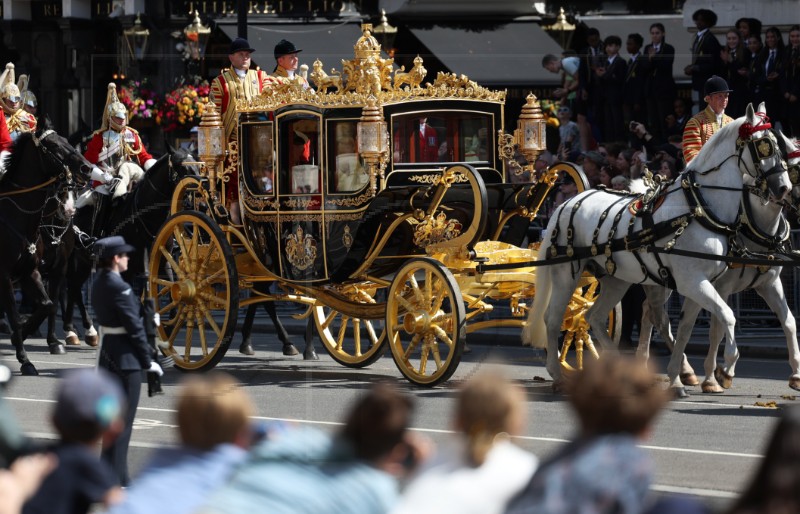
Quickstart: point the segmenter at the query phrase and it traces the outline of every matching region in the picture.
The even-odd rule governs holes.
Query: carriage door
[[[294,111],[278,116],[278,162],[279,178],[277,186],[279,197],[279,218],[281,254],[281,275],[288,280],[305,281],[321,281],[327,278],[325,255],[325,237],[323,221],[322,196],[324,189],[324,175],[321,170],[322,140],[321,115],[308,111]]]

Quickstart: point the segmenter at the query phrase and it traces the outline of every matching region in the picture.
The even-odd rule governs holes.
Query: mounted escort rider
[[[95,183],[94,188],[84,192],[79,198],[77,204],[77,208],[98,204],[98,209],[104,209],[97,201],[107,198],[111,194],[113,199],[127,193],[132,183],[142,179],[145,171],[150,168],[156,161],[144,146],[137,131],[127,126],[127,108],[118,100],[115,83],[109,83],[107,99],[103,115],[101,128],[93,134],[88,144],[84,157],[91,163],[97,165],[92,172],[92,179]]]
[[[4,114],[6,118],[6,122],[12,141],[16,140],[19,135],[23,133],[35,131],[37,125],[36,118],[22,109],[21,94],[21,89],[27,89],[27,76],[21,76],[19,85],[15,83],[15,67],[13,63],[7,63],[6,68],[0,78],[0,102]]]

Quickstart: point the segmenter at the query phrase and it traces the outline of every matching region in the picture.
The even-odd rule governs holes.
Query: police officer
[[[704,110],[691,117],[684,128],[682,144],[684,159],[687,165],[697,155],[704,144],[723,126],[734,120],[724,112],[727,106],[730,90],[726,81],[721,77],[714,75],[705,82],[704,89],[704,100],[707,104]]]
[[[98,240],[94,245],[97,250],[99,270],[92,285],[92,302],[96,319],[101,326],[98,365],[112,373],[120,383],[127,399],[127,409],[123,431],[116,440],[104,449],[103,454],[118,474],[121,485],[126,486],[129,482],[127,455],[133,423],[141,392],[143,370],[163,375],[163,370],[153,358],[152,348],[147,342],[142,314],[142,307],[131,287],[122,278],[120,274],[128,269],[129,252],[134,251],[134,247],[127,244],[122,236],[114,236]]]

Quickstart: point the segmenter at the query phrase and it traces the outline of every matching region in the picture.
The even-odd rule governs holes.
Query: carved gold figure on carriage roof
[[[440,212],[435,216],[428,216],[418,224],[414,232],[414,244],[420,248],[424,248],[431,244],[435,244],[450,240],[460,235],[462,229],[462,225],[457,219],[447,219],[445,212]]]
[[[324,71],[322,62],[318,59],[313,62],[313,70],[311,74],[311,79],[316,86],[318,90],[323,92],[332,87],[342,91],[342,75],[332,68],[330,76]]]
[[[298,225],[294,233],[290,233],[286,239],[286,250],[287,260],[296,268],[301,271],[309,268],[315,262],[317,255],[317,241],[309,234],[304,234],[303,228]]]
[[[414,65],[411,70],[405,73],[405,68],[401,66],[399,71],[395,72],[394,81],[394,89],[399,89],[405,84],[409,85],[410,88],[415,89],[419,87],[428,71],[423,66],[423,59],[418,55],[414,60]]]

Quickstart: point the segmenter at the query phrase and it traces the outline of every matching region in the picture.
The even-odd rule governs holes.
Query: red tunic
[[[119,134],[121,138],[123,137],[126,144],[131,150],[130,158],[120,160],[120,162],[131,161],[135,162],[144,169],[144,165],[148,160],[153,159],[142,143],[137,131],[126,126],[124,133]],[[107,140],[106,134],[113,131],[108,130],[104,132],[97,131],[93,135],[87,146],[84,156],[91,164],[98,164],[100,159],[100,155]],[[100,183],[94,183],[95,188]]]
[[[13,144],[7,125],[5,115],[0,108],[0,151],[11,151]]]

